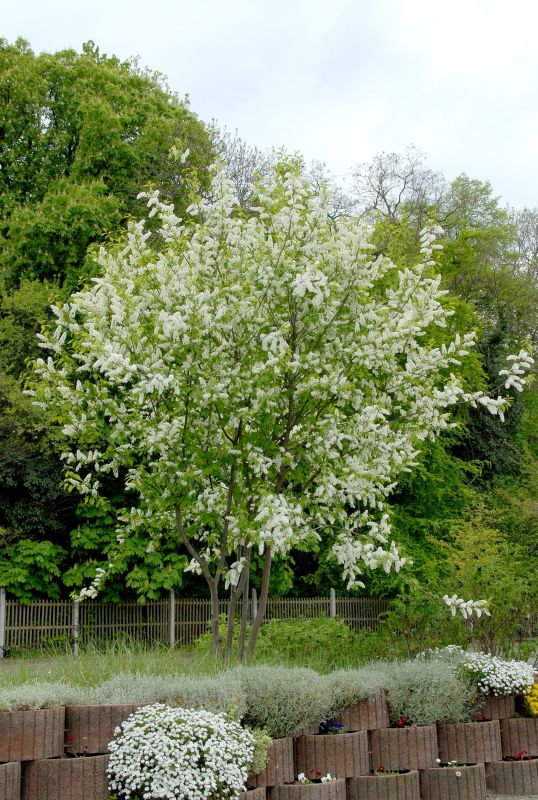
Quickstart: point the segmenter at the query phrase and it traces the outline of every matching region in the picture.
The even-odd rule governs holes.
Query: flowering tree
[[[161,536],[176,536],[191,558],[189,569],[204,575],[211,595],[213,646],[218,655],[222,647],[218,619],[220,585],[229,590],[227,653],[231,650],[234,617],[241,599],[248,597],[252,551],[263,554],[263,573],[257,617],[252,624],[246,651],[251,655],[265,611],[272,560],[302,542],[304,547],[330,531],[335,538],[334,553],[350,586],[359,585],[363,567],[399,570],[405,561],[392,538],[386,502],[401,473],[414,467],[421,443],[450,425],[450,407],[463,400],[482,405],[501,416],[507,400],[466,393],[453,370],[474,344],[473,332],[443,343],[438,329],[446,327],[448,315],[432,259],[436,229],[422,233],[422,261],[412,268],[400,268],[386,258],[374,256],[357,221],[340,220],[336,228],[327,213],[329,198],[321,187],[315,194],[297,167],[280,164],[257,192],[250,218],[237,211],[232,186],[221,169],[215,169],[211,200],[191,206],[189,220],[182,220],[154,194],[148,197],[149,217],[158,217],[159,231],[151,233],[142,222],[130,226],[124,250],[101,251],[102,276],[58,310],[55,333],[41,339],[52,355],[38,362],[38,401],[51,405],[73,447],[65,454],[68,482],[91,498],[98,498],[101,473],[125,474],[125,488],[140,497],[137,506],[123,511],[118,520],[118,547],[133,533],[147,532],[148,548],[157,548]],[[524,351],[508,362],[505,383],[521,389],[530,358]],[[94,595],[106,572],[102,569],[85,595]],[[246,611],[241,622],[240,646],[243,651],[247,627]]]

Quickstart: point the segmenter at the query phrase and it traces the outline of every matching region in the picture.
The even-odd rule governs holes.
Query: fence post
[[[78,655],[79,651],[78,645],[79,631],[79,600],[73,600],[72,609],[72,646],[74,655]]]
[[[257,592],[255,588],[252,588],[251,595],[251,620],[253,621],[256,619],[258,611]]]
[[[329,616],[332,618],[336,617],[336,596],[334,588],[330,588],[330,609]]]
[[[174,648],[176,641],[175,629],[176,627],[176,613],[175,594],[174,589],[170,589],[169,602],[169,644],[170,648]]]
[[[7,610],[6,593],[4,588],[0,588],[0,659],[4,656],[5,647],[6,631],[6,612]]]

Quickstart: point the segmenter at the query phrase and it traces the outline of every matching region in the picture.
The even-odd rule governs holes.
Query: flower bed
[[[325,782],[324,783],[296,784],[272,787],[269,791],[269,796],[270,800],[346,800],[346,781],[342,779]]]
[[[470,723],[438,723],[437,727],[439,747],[439,756],[443,762],[455,761],[459,763],[484,763],[501,760],[502,756],[500,733],[500,725],[498,720],[491,721]]]
[[[66,706],[65,711],[65,721],[66,731],[65,748],[68,753],[79,754],[104,754],[108,752],[108,744],[113,738],[115,729],[135,711],[139,708],[139,704],[130,704],[126,705]]]
[[[448,800],[453,797],[459,800],[486,800],[486,779],[484,763],[473,765],[460,765],[432,768],[420,772],[420,795],[423,800]]]
[[[538,756],[538,718],[519,718],[502,720],[500,724],[501,730],[501,737],[502,753],[503,757],[512,756],[517,753],[526,750],[530,756]]]
[[[0,764],[0,800],[20,800],[21,782],[21,767],[20,762],[9,762],[11,763]]]
[[[366,731],[329,735],[303,736],[296,739],[296,772],[308,774],[312,770],[318,770],[323,774],[329,773],[337,778],[345,778],[369,774],[368,735]]]
[[[411,770],[424,769],[435,766],[438,753],[437,731],[435,725],[429,726],[413,726],[405,728],[394,728],[371,731],[371,764],[374,769],[381,765],[390,770]]]
[[[294,764],[294,749],[292,736],[273,740],[268,748],[268,760],[265,769],[261,772],[255,775],[249,775],[247,779],[247,787],[252,788],[270,786],[292,783],[295,777]]]
[[[64,722],[65,716],[63,707],[23,711],[10,711],[0,712],[0,762],[23,761],[30,761],[56,757],[62,755],[64,751]]]
[[[493,792],[505,795],[538,795],[538,759],[528,761],[507,761],[493,762],[486,765],[486,784],[488,789]]]
[[[110,795],[106,770],[108,759],[107,754],[82,758],[63,758],[36,760],[23,765],[22,800],[108,800]]]
[[[348,800],[420,800],[419,774],[415,769],[404,773],[396,774],[381,774],[352,778],[348,780]]]
[[[390,723],[385,691],[379,690],[374,698],[370,701],[360,701],[348,709],[344,710],[336,719],[347,731],[352,732],[364,730],[372,730],[382,728],[388,728]]]

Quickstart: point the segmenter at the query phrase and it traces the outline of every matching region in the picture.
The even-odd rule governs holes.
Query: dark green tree
[[[93,251],[101,242],[114,240],[128,218],[142,214],[143,208],[136,195],[146,187],[159,187],[162,196],[182,214],[191,201],[192,194],[208,185],[208,166],[214,158],[209,133],[184,101],[170,91],[161,75],[140,69],[136,60],[124,61],[103,54],[89,41],[79,54],[73,50],[36,55],[23,39],[13,44],[0,40],[0,584],[27,600],[36,592],[56,596],[60,590],[60,568],[69,567],[68,582],[76,585],[86,562],[106,558],[106,545],[114,536],[114,486],[111,490],[111,510],[100,515],[77,508],[77,500],[61,488],[62,468],[58,457],[62,435],[42,412],[37,413],[23,393],[28,362],[40,353],[35,333],[48,321],[50,303],[60,303],[97,271]],[[130,581],[134,591],[147,594],[173,580],[162,566],[142,557]],[[132,574],[136,563],[135,554],[125,565],[125,573]],[[189,149],[185,163],[177,156]]]

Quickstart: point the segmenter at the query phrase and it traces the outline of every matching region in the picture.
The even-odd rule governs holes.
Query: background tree
[[[168,89],[160,75],[141,70],[135,61],[123,62],[105,55],[90,41],[79,54],[73,50],[35,55],[23,39],[11,44],[2,39],[0,45],[0,401],[1,405],[0,518],[1,535],[0,572],[3,585],[16,594],[24,582],[30,591],[58,595],[60,567],[69,552],[68,581],[81,581],[88,569],[87,560],[100,562],[114,533],[110,510],[98,522],[75,518],[78,500],[61,488],[62,470],[58,454],[58,433],[42,412],[38,413],[23,395],[27,361],[36,357],[37,331],[51,319],[50,304],[62,302],[98,270],[93,247],[115,238],[131,216],[140,214],[143,207],[136,198],[140,187],[159,184],[162,195],[182,211],[189,203],[193,192],[208,186],[207,164],[214,158],[209,133],[184,102]],[[155,565],[138,581],[150,595],[164,573]],[[172,154],[174,150],[191,150],[188,167]],[[19,568],[44,579],[22,581]],[[110,497],[118,499],[114,485],[110,485]],[[128,576],[135,569],[132,562],[125,567]],[[143,555],[136,569],[144,571]],[[47,559],[40,556],[47,547]],[[37,558],[32,568],[32,552]]]

